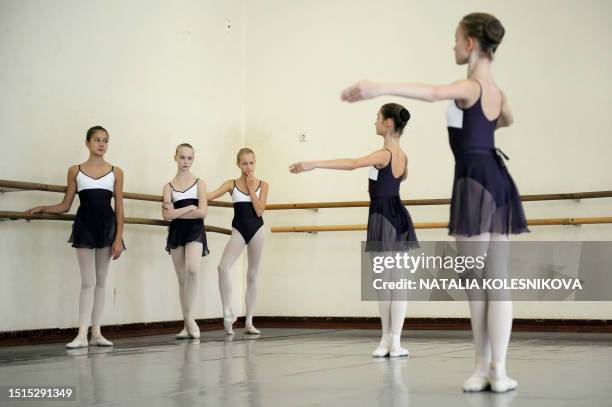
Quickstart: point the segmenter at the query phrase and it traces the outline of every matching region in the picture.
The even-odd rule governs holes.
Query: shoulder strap
[[[171,183],[172,182],[168,182],[168,187],[169,185],[171,189],[170,194],[170,202],[173,203],[174,201],[173,197],[174,198],[173,194],[175,190]]]

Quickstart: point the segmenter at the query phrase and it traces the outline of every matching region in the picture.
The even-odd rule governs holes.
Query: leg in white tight
[[[400,339],[407,308],[407,302],[405,299],[405,294],[400,292],[392,292],[378,290],[378,303],[381,321],[382,331],[382,337],[378,347],[371,353],[375,357],[383,357],[389,355],[393,357],[406,356],[409,354],[408,350],[401,348]],[[394,270],[384,270],[379,277],[386,281],[392,281]]]
[[[87,346],[87,332],[90,324],[92,324],[92,340],[90,344],[104,346],[112,346],[111,342],[107,340],[101,335],[100,328],[101,317],[104,309],[105,291],[105,286],[111,255],[110,247],[97,249],[76,248],[76,252],[81,276],[81,289],[79,299],[79,331],[76,338],[65,346],[69,348],[74,348]]]
[[[91,316],[92,320],[92,332],[99,331],[100,326],[105,303],[105,287],[108,274],[109,266],[111,259],[111,247],[105,247],[107,248],[95,249],[95,277],[96,275],[94,294],[93,308]]]
[[[389,355],[392,340],[391,329],[392,331],[391,324],[392,324],[391,317],[391,293],[386,290],[377,290],[378,304],[381,322],[382,332],[380,343],[372,353],[372,357],[384,357]],[[376,278],[380,278],[384,281],[389,281],[390,272],[386,269]],[[384,254],[370,252],[370,264],[373,264],[374,256],[382,255]]]
[[[184,310],[184,319],[187,325],[188,331],[193,338],[200,338],[200,332],[194,318],[194,312],[199,285],[199,267],[202,254],[203,246],[201,242],[190,242],[185,245],[185,284],[183,289],[185,309]]]
[[[91,316],[92,322],[92,333],[90,343],[91,345],[102,346],[112,346],[112,343],[102,336],[100,328],[102,315],[104,308],[106,292],[105,289],[109,266],[111,259],[111,247],[105,247],[107,248],[95,249],[95,283],[93,307]]]
[[[382,334],[380,342],[376,349],[373,351],[372,356],[377,357],[384,357],[389,355],[392,340],[391,327],[391,306],[392,302],[388,300],[379,300],[378,303],[380,316],[381,320]]]
[[[487,377],[491,361],[491,355],[490,344],[487,326],[487,316],[488,304],[481,291],[474,292],[468,289],[467,293],[469,302],[471,324],[475,347],[475,369],[471,376],[464,382],[464,390],[469,391],[483,391],[488,385],[488,381]],[[490,235],[488,233],[469,237],[461,236],[456,237],[458,254],[462,256],[469,256],[474,257],[483,256],[488,252]],[[482,278],[483,273],[475,271],[476,274],[470,277]]]
[[[255,310],[255,308],[257,297],[257,281],[265,238],[265,231],[262,226],[255,234],[249,242],[247,246],[248,263],[247,276],[247,286],[245,299],[246,307],[246,315],[245,328],[247,333],[254,334],[258,334],[261,332],[255,328],[252,321]]]
[[[81,276],[81,288],[79,298],[79,326],[87,331],[87,330],[91,323],[91,315],[93,307],[94,297],[94,291],[96,283],[95,265],[94,261],[95,257],[95,249],[91,249],[77,248],[76,250],[78,263]]]
[[[185,253],[185,246],[179,246],[176,248],[170,250],[170,254],[171,258],[177,277],[179,292],[179,297],[183,319],[185,320],[184,288],[185,282],[185,263],[184,259]],[[187,330],[187,325],[185,322],[183,328],[175,337],[178,339],[186,339],[190,337],[190,336]]]
[[[508,377],[506,371],[505,363],[512,327],[512,303],[509,298],[497,298],[488,301],[488,316],[487,323],[491,347],[491,365],[488,377],[493,391],[502,392],[514,389],[518,384],[515,380]],[[485,267],[485,278],[508,278],[509,241],[507,235],[497,234],[492,234],[491,238],[491,242]],[[489,298],[494,297],[494,295],[489,295]]]
[[[505,367],[505,362],[512,324],[512,306],[510,301],[491,300],[492,293],[474,292],[468,291],[472,330],[475,344],[475,369],[473,373],[465,382],[463,387],[465,391],[483,391],[490,383],[493,391],[506,391],[516,387],[516,382],[506,376]],[[485,268],[477,277],[492,278],[507,278],[508,252],[508,238],[504,235],[495,234],[491,235],[487,233],[470,237],[457,236],[457,246],[459,254],[463,256],[483,256],[486,252]]]
[[[231,282],[231,269],[240,256],[245,245],[245,242],[241,234],[236,230],[232,228],[232,233],[222,255],[218,268],[219,286],[223,310],[224,326],[227,334],[233,334],[233,330],[232,326],[236,319],[232,311],[231,304],[232,289]]]
[[[408,350],[401,347],[400,341],[407,310],[407,292],[394,290],[392,293],[392,298],[390,311],[391,329],[391,345],[389,353],[391,357],[408,356],[409,352]],[[401,276],[400,270],[394,270],[393,273],[395,276],[393,281],[397,281]]]
[[[391,357],[408,356],[409,353],[407,349],[401,347],[400,341],[403,324],[404,323],[407,310],[407,301],[403,300],[393,300],[391,303],[390,318],[391,316],[391,345],[389,354]]]
[[[200,331],[195,321],[193,315],[198,289],[199,267],[202,251],[202,243],[198,242],[188,242],[185,246],[181,246],[171,250],[171,255],[177,276],[179,287],[179,294],[182,312],[187,332],[192,338],[200,338]],[[176,336],[182,338],[186,336],[182,331]]]

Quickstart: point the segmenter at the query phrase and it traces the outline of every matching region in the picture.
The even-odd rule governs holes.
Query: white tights
[[[471,323],[475,347],[476,368],[472,375],[464,384],[464,391],[482,391],[489,383],[494,391],[505,391],[516,387],[516,382],[507,376],[505,364],[512,326],[512,302],[508,300],[490,300],[491,293],[477,293],[468,291],[468,295],[471,318]],[[508,274],[509,242],[507,235],[486,233],[470,237],[460,236],[456,237],[458,251],[461,256],[481,256],[486,253],[485,266],[481,278],[506,278]]]
[[[407,311],[407,305],[406,294],[402,292],[386,290],[378,293],[378,303],[382,329],[382,336],[380,344],[373,353],[373,356],[379,357],[388,356],[407,356],[409,352],[405,349],[401,348],[400,341],[402,331]],[[383,281],[392,281],[395,279],[394,274],[398,274],[396,270],[385,270],[382,275]]]
[[[198,283],[199,277],[199,268],[202,252],[202,242],[188,242],[185,246],[179,246],[175,249],[171,249],[170,253],[177,277],[179,289],[179,296],[185,327],[189,329],[192,333],[197,329],[193,316],[194,308],[199,287]]]
[[[223,310],[224,320],[226,320],[226,332],[232,333],[230,320],[235,320],[231,307],[232,301],[231,269],[241,254],[246,244],[247,247],[248,262],[247,275],[247,285],[245,301],[246,305],[247,329],[251,326],[257,298],[257,279],[265,238],[265,231],[262,226],[255,234],[247,245],[242,236],[236,229],[232,229],[232,234],[225,248],[218,267],[219,285]]]
[[[98,249],[77,248],[76,251],[81,277],[81,287],[79,299],[79,330],[75,339],[66,345],[67,348],[78,348],[88,346],[87,338],[89,326],[92,325],[92,338],[90,344],[97,346],[112,346],[112,342],[105,339],[101,334],[100,327],[105,301],[105,287],[111,256],[111,247],[107,247]]]
[[[81,277],[81,289],[79,299],[79,323],[80,327],[88,327],[91,325],[99,328],[104,308],[105,298],[105,287],[111,256],[111,247],[107,247],[99,249],[76,248]]]

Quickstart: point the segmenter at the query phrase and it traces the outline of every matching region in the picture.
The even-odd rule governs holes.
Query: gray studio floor
[[[114,350],[95,348],[68,352],[59,344],[0,348],[0,385],[75,385],[79,402],[22,401],[0,402],[8,406],[96,405],[101,406],[430,406],[612,406],[612,334],[513,333],[508,363],[509,371],[519,382],[519,390],[499,395],[490,393],[466,394],[461,392],[461,382],[469,375],[472,364],[472,351],[469,332],[427,331],[406,332],[404,343],[412,353],[407,359],[375,359],[369,356],[378,341],[378,330],[310,330],[269,328],[259,338],[247,339],[239,328],[232,342],[219,331],[204,332],[200,340],[177,342],[169,335],[115,340]]]

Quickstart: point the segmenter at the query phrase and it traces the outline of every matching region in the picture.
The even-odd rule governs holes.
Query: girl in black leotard
[[[123,233],[123,173],[121,169],[108,163],[104,159],[109,140],[108,132],[102,126],[94,126],[86,132],[86,145],[90,152],[88,160],[82,164],[69,167],[66,192],[62,202],[56,205],[35,207],[27,210],[27,214],[46,213],[64,213],[69,211],[77,191],[80,199],[80,204],[69,241],[76,250],[81,276],[81,290],[79,300],[79,330],[75,339],[66,345],[67,349],[91,346],[112,346],[113,344],[102,336],[100,328],[105,299],[105,284],[111,258],[117,259],[125,248],[122,237]],[[88,329],[91,324],[91,340],[87,341]],[[115,206],[114,212],[111,204],[113,194]]]
[[[177,164],[177,172],[174,178],[163,186],[162,216],[166,220],[172,220],[168,230],[166,249],[171,256],[179,284],[179,294],[184,323],[183,329],[176,335],[176,339],[200,338],[200,331],[193,314],[199,285],[199,266],[201,257],[209,254],[204,226],[204,219],[207,213],[206,185],[203,179],[198,178],[190,172],[194,157],[194,149],[189,143],[183,143],[176,147],[174,159]]]
[[[319,168],[346,170],[352,170],[363,167],[369,167],[369,184],[370,204],[368,221],[366,251],[371,252],[390,252],[407,250],[418,246],[416,235],[410,215],[402,203],[399,195],[400,183],[407,177],[407,156],[400,147],[399,139],[410,116],[409,112],[402,106],[394,103],[390,103],[382,106],[377,115],[376,133],[384,138],[383,148],[374,152],[367,156],[355,159],[342,159],[319,161],[305,161],[296,163],[290,166],[291,173],[298,173]],[[405,317],[407,303],[404,298],[386,292],[378,292],[382,330],[382,337],[379,345],[374,351],[372,355],[376,357],[393,356],[408,356],[408,351],[400,346],[401,333]]]
[[[218,266],[219,282],[223,311],[224,327],[228,335],[233,334],[233,324],[237,318],[232,310],[230,271],[246,245],[248,257],[247,286],[245,301],[246,305],[246,314],[245,329],[248,334],[257,334],[261,333],[253,326],[253,317],[257,295],[257,277],[263,249],[265,234],[262,215],[265,209],[269,187],[267,183],[254,177],[254,173],[256,160],[254,152],[248,148],[243,148],[238,152],[236,164],[241,171],[241,175],[238,179],[226,181],[216,190],[208,194],[208,200],[214,200],[227,193],[231,194],[234,208],[234,217],[232,223],[232,233]]]

